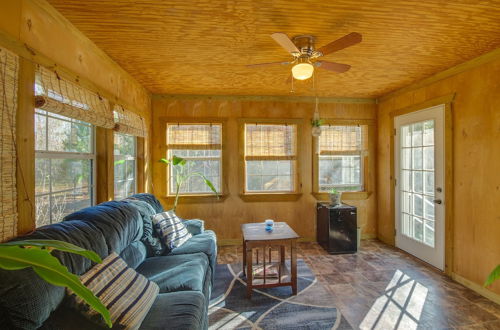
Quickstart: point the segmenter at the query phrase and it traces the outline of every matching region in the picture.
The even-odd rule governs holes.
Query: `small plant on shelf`
[[[205,175],[199,172],[192,171],[191,168],[193,162],[187,160],[180,157],[174,155],[171,159],[162,158],[160,161],[161,162],[174,167],[176,189],[173,210],[175,212],[178,202],[179,195],[181,187],[191,178],[196,176],[201,177],[204,182],[219,199],[219,195],[215,187],[211,181],[207,179]]]
[[[341,192],[334,188],[331,188],[329,192],[331,203],[333,205],[340,205],[341,203]]]

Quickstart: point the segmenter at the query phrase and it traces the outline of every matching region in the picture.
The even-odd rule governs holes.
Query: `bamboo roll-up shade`
[[[297,127],[293,124],[253,124],[245,124],[245,160],[296,160],[296,135]]]
[[[144,118],[133,112],[125,109],[119,105],[115,105],[113,111],[114,112],[115,126],[114,130],[121,133],[141,137],[147,137],[147,127]]]
[[[221,138],[222,125],[220,123],[194,124],[187,124],[173,123],[171,124],[167,124],[167,148],[172,149],[208,150],[216,150],[221,149],[222,145]]]
[[[0,46],[0,154],[0,241],[5,241],[17,235],[17,200],[16,177],[16,157],[15,138],[16,134],[15,130],[16,124],[17,98],[19,57]]]
[[[367,130],[366,125],[358,126],[321,126],[322,131],[319,140],[319,155],[358,155],[366,149],[366,135]]]
[[[56,72],[39,65],[36,72],[35,100],[35,104],[37,108],[92,124],[96,126],[107,128],[113,128],[115,124],[112,111],[108,100],[95,93],[59,76]]]

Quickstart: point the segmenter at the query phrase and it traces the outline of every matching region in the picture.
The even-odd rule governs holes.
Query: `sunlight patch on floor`
[[[360,329],[417,329],[420,318],[428,292],[427,288],[399,270],[396,270],[384,293],[379,297],[375,301],[360,325]]]

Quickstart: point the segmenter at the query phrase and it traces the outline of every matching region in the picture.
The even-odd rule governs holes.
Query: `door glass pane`
[[[424,147],[423,150],[423,168],[426,170],[433,170],[434,168],[434,147],[432,146],[428,146],[430,147]]]
[[[406,125],[401,127],[400,132],[400,142],[401,146],[400,153],[400,196],[400,214],[402,232],[405,236],[433,247],[435,243],[434,232],[434,211],[435,205],[433,201],[434,191],[434,120],[430,120]]]

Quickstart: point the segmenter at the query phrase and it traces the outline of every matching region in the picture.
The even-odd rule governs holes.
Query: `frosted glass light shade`
[[[303,80],[307,79],[311,77],[314,71],[314,68],[312,64],[305,62],[301,63],[299,63],[292,67],[292,74],[295,79],[299,80]]]

